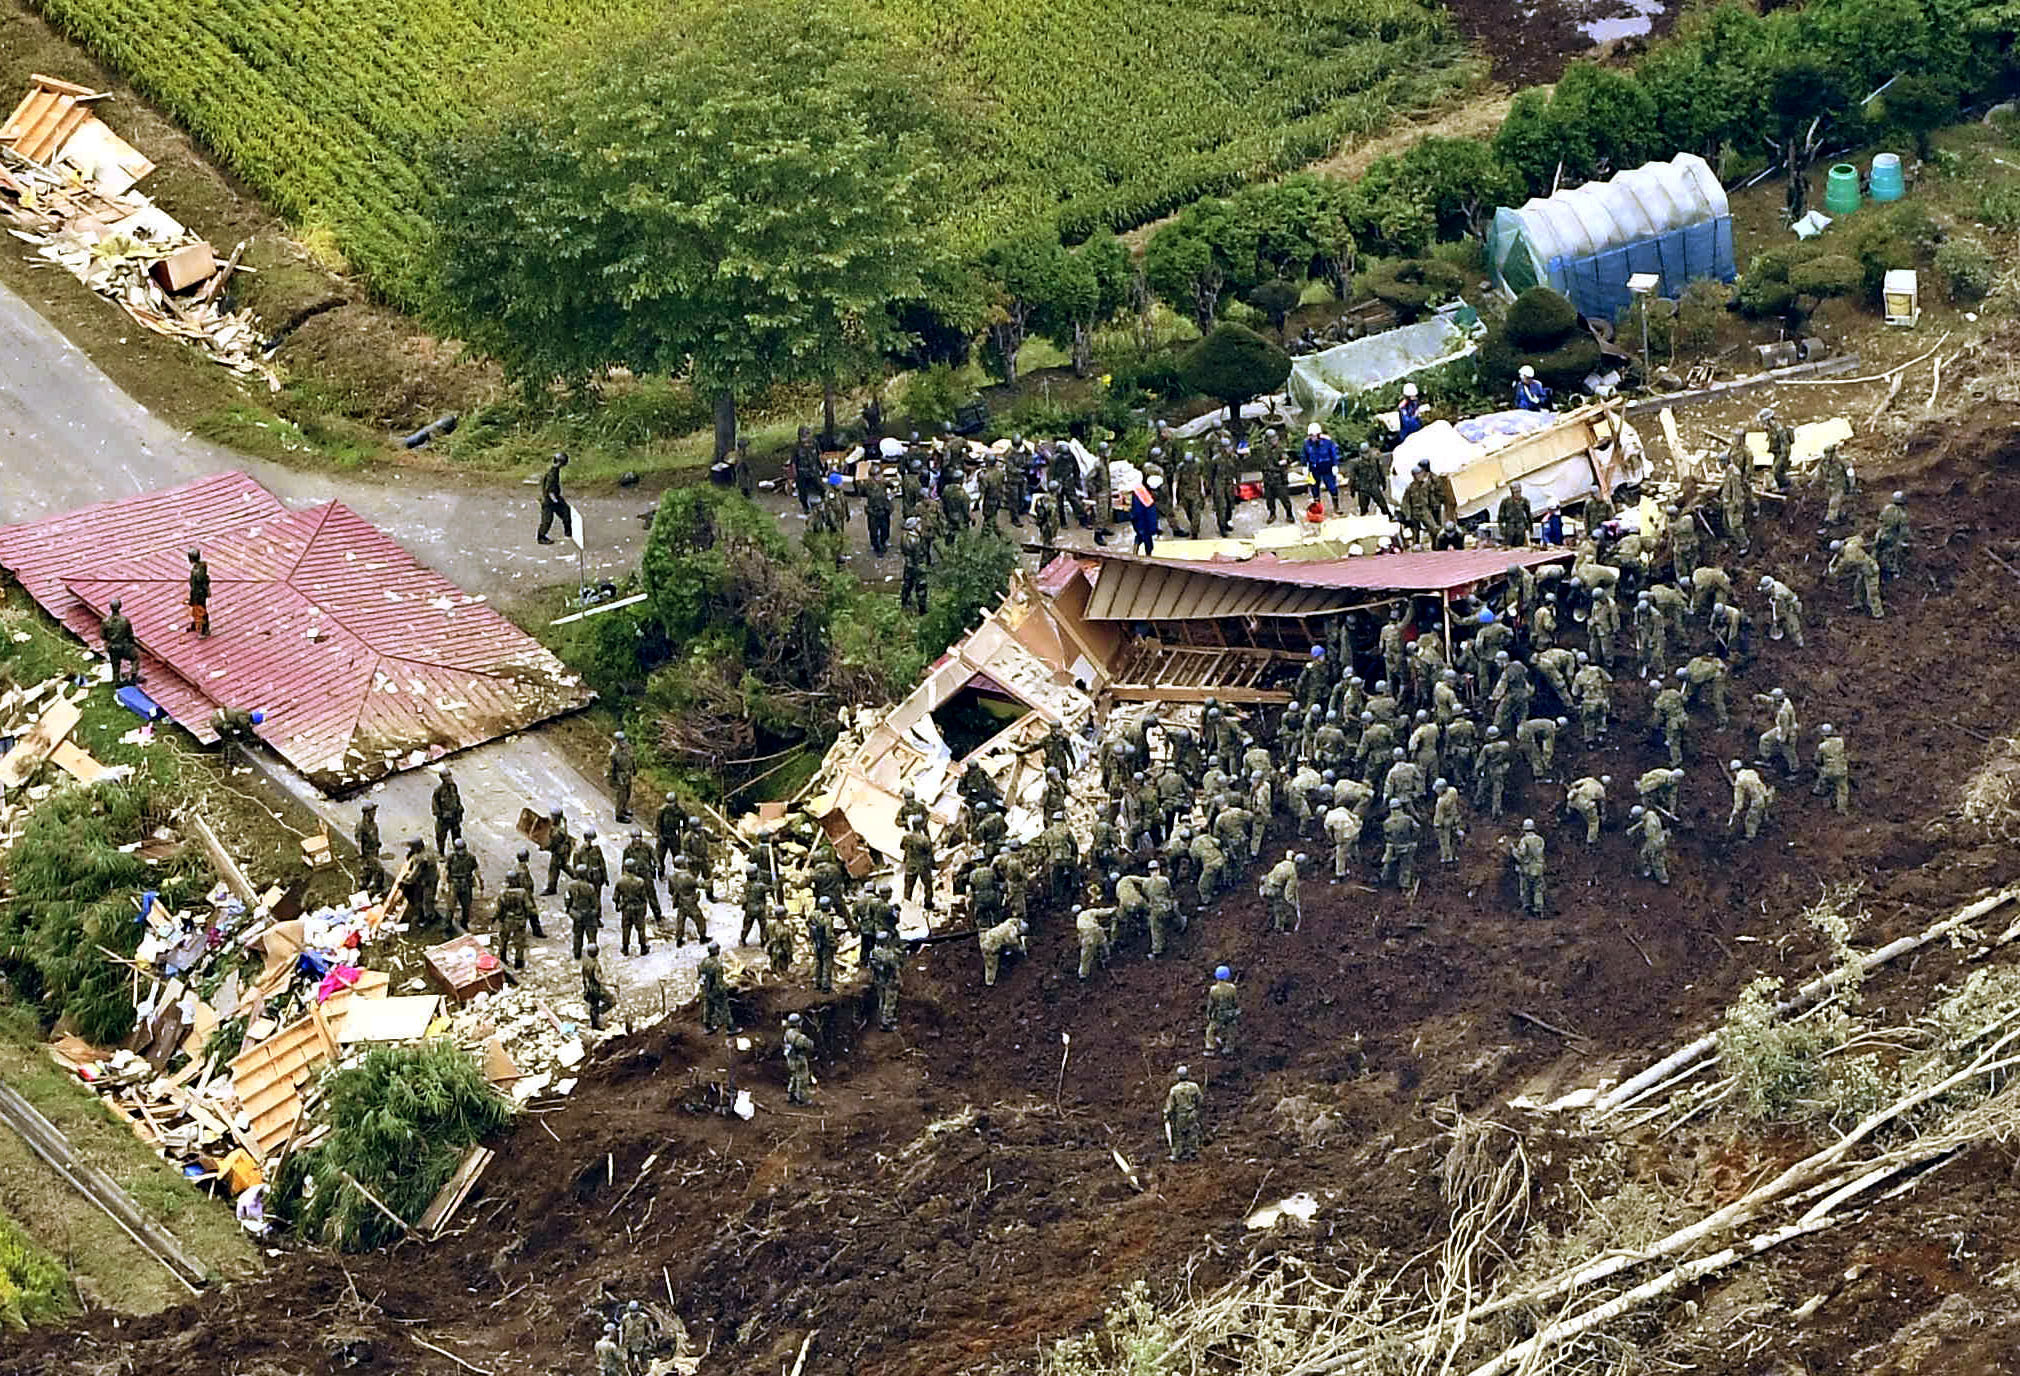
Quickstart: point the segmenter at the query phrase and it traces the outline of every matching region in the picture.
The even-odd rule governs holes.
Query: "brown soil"
[[[1945,836],[1938,825],[1982,749],[1964,729],[1999,734],[2020,718],[2020,681],[2008,671],[2020,592],[1984,555],[2014,548],[2001,516],[2020,507],[2020,444],[2002,416],[1870,465],[1859,520],[1897,483],[1913,492],[1918,552],[1881,623],[1847,613],[1843,590],[1823,584],[1818,504],[1802,498],[1733,571],[1743,584],[1770,569],[1794,582],[1809,608],[1809,649],[1770,643],[1734,688],[1734,726],[1697,740],[1666,892],[1637,880],[1618,815],[1591,852],[1553,818],[1557,790],[1524,781],[1508,818],[1479,821],[1456,873],[1430,866],[1416,897],[1311,884],[1301,933],[1272,937],[1247,890],[1196,922],[1168,961],[1149,964],[1136,948],[1083,988],[1057,917],[990,992],[966,942],[926,947],[907,968],[901,1033],[875,1031],[862,998],[771,986],[745,995],[737,1012],[756,1044],[739,1054],[687,1023],[615,1042],[564,1109],[518,1123],[455,1237],[367,1259],[297,1254],[194,1311],[22,1340],[0,1356],[0,1373],[321,1369],[326,1334],[356,1308],[349,1287],[379,1307],[367,1371],[455,1371],[404,1335],[414,1333],[500,1374],[581,1365],[610,1300],[672,1292],[715,1372],[778,1372],[817,1327],[808,1370],[924,1374],[1029,1362],[1037,1343],[1092,1323],[1128,1280],[1208,1287],[1269,1246],[1340,1262],[1416,1253],[1445,1226],[1429,1151],[1440,1105],[1482,1110],[1640,1063],[1698,1033],[1757,971],[1806,975],[1823,953],[1792,919],[1826,881],[1863,878],[1872,919],[1862,945],[1916,929],[2016,870],[2007,848]],[[2012,1305],[1986,1279],[2020,1253],[2020,1216],[2002,1155],[1985,1151],[1862,1226],[1812,1237],[1746,1272],[1790,1307],[1812,1292],[1832,1297],[1805,1323],[1762,1321],[1760,1341],[1692,1353],[1700,1372],[1922,1370],[1920,1351],[1877,1347],[1954,1292],[1980,1316],[1962,1365],[1983,1371],[2011,1361]],[[1758,844],[1730,840],[1718,761],[1752,754],[1753,694],[1779,682],[1795,696],[1806,728],[1831,720],[1853,743],[1856,811],[1841,820],[1792,780]],[[1156,1114],[1172,1065],[1205,1070],[1211,1139],[1199,1165],[1164,1164]],[[1547,826],[1554,863],[1549,921],[1521,920],[1498,843],[1527,813]],[[1565,768],[1612,774],[1616,800],[1658,754],[1639,729],[1648,690],[1623,679],[1613,742]],[[1203,984],[1220,961],[1243,980],[1242,1055],[1223,1064],[1199,1056]],[[816,1107],[788,1109],[772,1029],[792,1010],[810,1013],[820,1045]],[[1935,948],[1870,982],[1868,999],[1911,1011],[1961,968],[1953,952]],[[1303,1189],[1323,1200],[1316,1233],[1282,1245],[1242,1228],[1252,1202]],[[1720,1129],[1667,1161],[1716,1160],[1704,1191],[1794,1147]],[[1296,1095],[1335,1117],[1331,1135],[1309,1142],[1278,1105]],[[1717,1291],[1677,1311],[1672,1341],[1718,1321]],[[753,1089],[762,1111],[747,1125],[716,1111],[738,1086]],[[1512,1015],[1519,1010],[1590,1039],[1571,1046]],[[1132,1189],[1110,1152],[1134,1164],[1146,1189]]]
[[[1643,8],[1623,0],[1542,0],[1534,5],[1512,6],[1503,0],[1448,0],[1447,7],[1459,29],[1488,60],[1493,79],[1511,88],[1554,82],[1571,61],[1583,58],[1605,59],[1638,51],[1650,39],[1669,32],[1684,5],[1681,0],[1671,0],[1661,12],[1653,15],[1649,32],[1597,41],[1592,34],[1626,33],[1627,26],[1609,26],[1606,21],[1632,20]]]

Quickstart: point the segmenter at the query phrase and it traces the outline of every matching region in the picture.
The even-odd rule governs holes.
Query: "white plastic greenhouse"
[[[1649,163],[1616,176],[1496,212],[1488,240],[1489,259],[1497,284],[1513,294],[1541,283],[1566,294],[1584,315],[1613,319],[1632,302],[1627,278],[1641,272],[1660,275],[1662,296],[1677,297],[1690,280],[1709,277],[1730,283],[1736,275],[1731,222],[1726,194],[1715,173],[1701,157],[1682,153],[1669,161]]]

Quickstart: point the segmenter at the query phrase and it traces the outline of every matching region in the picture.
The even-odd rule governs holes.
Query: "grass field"
[[[978,244],[1002,227],[1036,215],[1060,214],[1069,225],[1132,225],[1246,178],[1322,157],[1349,136],[1382,128],[1396,112],[1427,107],[1462,86],[1474,72],[1441,9],[1422,0],[1144,0],[1050,0],[1019,6],[988,0],[864,0],[868,17],[922,43],[981,114],[989,156],[965,168],[949,214],[964,239]],[[471,115],[470,92],[544,46],[625,12],[678,16],[678,8],[642,0],[32,0],[38,9],[176,118],[295,225],[307,242],[330,246],[392,299],[410,305],[423,296],[420,222],[430,193],[419,159]]]

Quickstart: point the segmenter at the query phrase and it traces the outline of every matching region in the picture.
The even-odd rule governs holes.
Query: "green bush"
[[[1361,286],[1396,312],[1399,322],[1406,324],[1416,321],[1435,305],[1444,303],[1463,290],[1467,279],[1463,271],[1449,263],[1429,258],[1390,259],[1374,266],[1363,277]]]
[[[1287,316],[1300,305],[1302,294],[1298,284],[1279,278],[1264,282],[1247,293],[1244,299],[1247,304],[1262,314],[1280,335],[1284,330]]]
[[[1790,284],[1791,265],[1788,255],[1777,250],[1754,255],[1739,279],[1736,298],[1742,313],[1749,319],[1761,319],[1785,315],[1794,303],[1796,292]]]
[[[1997,262],[1981,243],[1974,239],[1959,237],[1946,242],[1934,254],[1934,264],[1945,280],[1950,300],[1964,305],[1981,301],[1992,291],[1997,279]]]
[[[922,435],[934,433],[943,425],[953,421],[959,408],[975,393],[967,370],[944,364],[938,364],[915,372],[906,380],[899,392],[896,410]]]
[[[1539,286],[1526,289],[1511,303],[1501,327],[1510,343],[1521,349],[1548,350],[1559,346],[1579,328],[1578,312],[1568,297],[1548,287]]]
[[[1803,295],[1824,299],[1855,294],[1863,285],[1864,273],[1860,264],[1851,257],[1841,254],[1826,253],[1815,256],[1794,265],[1790,270],[1788,282],[1792,290]]]
[[[1985,188],[1978,201],[1978,219],[1989,228],[2001,230],[2020,228],[2020,186],[2002,184]]]
[[[166,875],[117,847],[139,840],[168,818],[144,786],[103,785],[90,789],[64,788],[36,809],[4,863],[12,891],[11,902],[0,906],[0,966],[24,996],[36,1002],[46,1025],[66,1018],[81,1037],[98,1045],[117,1045],[133,1030],[134,1010],[129,972],[104,956],[105,949],[127,958],[136,949],[142,929],[135,922],[134,898],[145,889],[161,889],[165,898],[196,885],[191,859]]]
[[[1546,385],[1564,394],[1584,389],[1584,378],[1599,367],[1602,356],[1598,344],[1581,322],[1575,307],[1562,294],[1541,286],[1523,291],[1498,323],[1491,325],[1478,356],[1480,385],[1492,395],[1510,386],[1522,365],[1531,366]]]
[[[1138,361],[1117,366],[1112,373],[1112,389],[1119,392],[1130,390],[1141,392],[1151,397],[1169,401],[1183,400],[1189,393],[1177,354],[1160,353]]]
[[[612,444],[639,448],[653,441],[688,434],[713,424],[713,409],[685,383],[661,378],[643,378],[607,387],[585,417],[587,434]]]
[[[5,1216],[0,1214],[0,1330],[10,1329],[19,1331],[64,1314],[71,1308],[68,1277],[63,1265]]]
[[[978,526],[958,534],[951,544],[938,552],[928,576],[928,610],[917,626],[917,646],[927,661],[935,659],[1002,599],[1018,559],[1018,549],[994,527]]]
[[[1699,278],[1689,282],[1677,305],[1674,344],[1679,353],[1700,353],[1711,348],[1716,341],[1718,324],[1733,295],[1728,285],[1711,278]]]
[[[1225,323],[1218,326],[1181,359],[1181,368],[1188,385],[1195,391],[1222,401],[1231,411],[1258,396],[1273,392],[1283,384],[1292,369],[1288,355],[1274,344],[1241,324]]]
[[[367,1250],[395,1240],[400,1231],[342,1178],[346,1172],[408,1223],[417,1220],[452,1173],[466,1148],[500,1131],[511,1118],[511,1105],[485,1078],[474,1058],[444,1038],[413,1045],[382,1047],[370,1051],[358,1065],[334,1072],[327,1079],[329,1135],[320,1145],[291,1157],[281,1173],[274,1206],[303,1239],[348,1251]]]

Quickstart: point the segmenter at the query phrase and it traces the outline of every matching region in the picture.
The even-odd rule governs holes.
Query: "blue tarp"
[[[1692,279],[1710,278],[1729,283],[1737,277],[1731,216],[1721,216],[1710,221],[1687,226],[1578,259],[1553,258],[1545,264],[1549,283],[1568,297],[1584,316],[1614,320],[1633,303],[1625,283],[1633,273],[1654,272],[1663,278],[1660,295],[1676,299]]]

